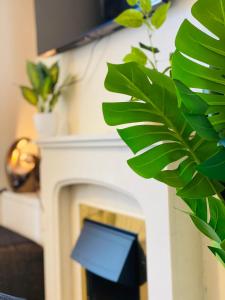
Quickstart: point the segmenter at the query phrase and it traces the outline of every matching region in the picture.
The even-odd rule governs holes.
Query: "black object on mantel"
[[[88,220],[85,220],[83,229],[72,253],[72,258],[81,264],[87,270],[87,283],[88,299],[105,300],[122,300],[126,299],[133,300],[139,300],[138,256],[137,251],[137,235],[133,233],[128,232],[106,225]]]

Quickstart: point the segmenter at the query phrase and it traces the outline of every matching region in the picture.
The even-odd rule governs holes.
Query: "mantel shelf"
[[[125,143],[121,140],[118,134],[106,134],[104,135],[77,135],[59,136],[45,139],[37,140],[37,143],[41,149],[65,148],[94,147],[125,147]]]
[[[9,191],[4,191],[0,196],[0,225],[1,225],[22,235],[42,245],[42,239],[41,216],[41,204],[40,195],[33,193],[16,193]]]

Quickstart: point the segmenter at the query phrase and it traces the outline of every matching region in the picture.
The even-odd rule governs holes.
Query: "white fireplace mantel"
[[[43,149],[49,149],[64,148],[64,149],[68,148],[89,147],[121,147],[125,148],[126,147],[125,143],[121,140],[119,136],[114,134],[108,134],[106,135],[74,135],[58,137],[54,137],[46,139],[40,140],[39,139],[38,143],[42,150]]]
[[[121,210],[125,213],[145,219],[147,234],[147,257],[149,292],[149,300],[202,300],[201,271],[197,272],[196,263],[199,263],[198,250],[195,255],[188,246],[200,247],[200,240],[196,231],[192,231],[192,227],[183,215],[179,219],[179,213],[174,208],[174,195],[166,186],[154,180],[145,180],[134,173],[125,162],[132,154],[117,135],[109,135],[107,136],[76,136],[60,137],[43,140],[38,142],[41,149],[42,160],[41,169],[41,195],[44,207],[43,218],[45,259],[46,300],[82,300],[80,296],[74,296],[74,286],[79,285],[79,279],[71,278],[72,261],[68,258],[71,245],[63,241],[62,236],[66,235],[72,225],[76,227],[76,220],[66,227],[62,224],[69,218],[62,213],[62,205],[68,203],[67,194],[60,196],[60,192],[66,187],[84,185],[101,187],[122,195],[126,195],[126,204],[121,196],[120,200],[111,201],[110,209]],[[103,206],[105,201],[98,204]],[[86,201],[92,202],[91,198]],[[192,294],[190,299],[190,290]]]

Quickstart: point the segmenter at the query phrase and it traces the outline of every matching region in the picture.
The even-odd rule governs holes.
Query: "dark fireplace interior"
[[[138,300],[139,298],[139,287],[138,285],[128,286],[121,284],[115,283],[100,277],[88,271],[86,272],[87,278],[87,298],[91,300],[123,300],[127,299],[132,300]]]
[[[80,236],[72,252],[72,258],[82,265],[86,272],[86,280],[87,300],[123,300],[127,299],[132,300],[141,300],[140,295],[140,286],[146,282],[146,258],[138,242],[137,234],[122,230],[118,228],[106,225],[86,219]]]

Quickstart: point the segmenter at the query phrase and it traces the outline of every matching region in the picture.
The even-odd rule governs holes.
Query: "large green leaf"
[[[144,153],[137,156],[127,161],[129,165],[136,173],[145,178],[151,178],[155,177],[158,173],[171,163],[176,161],[188,155],[188,152],[182,147],[180,143],[166,143],[154,147],[153,149],[148,150]]]
[[[59,99],[59,97],[61,93],[62,92],[58,91],[54,94],[53,94],[51,99],[49,103],[49,111],[52,112]]]
[[[51,94],[52,88],[52,83],[53,85],[51,78],[52,77],[46,77],[42,85],[41,90],[41,95],[44,101],[46,101],[48,97],[49,94]]]
[[[196,165],[194,161],[190,158],[186,158],[185,160],[180,163],[178,168],[173,170],[165,170],[158,173],[154,178],[170,186],[177,188],[181,188],[185,186],[192,178],[194,174],[196,171]]]
[[[225,229],[224,231],[225,225],[225,203],[219,200],[214,197],[209,197],[208,200],[209,210],[210,216],[210,220],[209,224],[215,231],[222,241],[225,239]]]
[[[217,152],[216,142],[207,143],[207,141],[195,134],[193,136],[193,130],[186,120],[178,105],[175,86],[172,79],[154,70],[149,69],[134,62],[120,65],[108,64],[108,73],[105,82],[105,87],[110,91],[121,94],[127,95],[138,100],[129,102],[109,103],[103,103],[103,112],[106,123],[113,126],[131,124],[129,128],[119,128],[118,131],[121,137],[130,148],[136,155],[128,161],[129,166],[139,175],[146,178],[154,178],[179,189],[178,193],[184,197],[195,198],[209,196],[216,194],[223,190],[223,186],[217,182],[211,181],[206,177],[197,172],[196,168],[198,164]],[[173,167],[171,163],[176,163]]]
[[[122,139],[125,140],[130,149],[136,154],[139,151],[154,144],[163,140],[168,141],[175,141],[179,142],[179,141],[174,133],[166,127],[161,125],[137,125],[128,128],[118,129],[118,132]],[[151,120],[152,122],[152,117]]]
[[[181,100],[188,104],[189,109],[193,109],[198,101],[197,98],[199,97],[209,106],[207,111],[201,113],[201,118],[195,119],[195,123],[203,124],[203,114],[211,124],[220,137],[225,137],[225,48],[225,27],[224,14],[225,0],[219,0],[214,1],[210,0],[198,0],[194,5],[192,11],[193,16],[211,33],[208,33],[199,29],[189,21],[185,20],[181,26],[176,39],[176,46],[177,50],[173,57],[173,77],[178,80],[182,81],[185,85],[195,92],[188,96],[183,94],[181,96]],[[206,118],[203,127],[207,130]],[[188,121],[193,123],[193,118]]]
[[[211,226],[210,226],[205,222],[203,221],[199,218],[194,215],[191,215],[191,218],[196,227],[205,235],[212,240],[216,241],[216,242],[220,243],[221,241],[219,237],[215,231],[216,230],[213,230]]]
[[[58,81],[59,75],[59,66],[58,62],[54,63],[49,69],[49,74],[51,78],[53,85],[54,87]]]
[[[20,88],[23,96],[25,99],[26,100],[32,105],[37,106],[38,102],[38,97],[35,91],[35,90],[32,89],[28,87],[22,86]]]
[[[200,136],[205,139],[209,140],[218,141],[219,137],[213,126],[210,122],[208,113],[209,109],[209,105],[198,95],[185,86],[182,82],[175,80],[178,98],[181,109],[183,109],[184,116],[191,126],[198,134]]]
[[[219,243],[221,248],[225,247],[225,204],[220,200],[214,197],[208,197],[208,199],[204,198],[196,199],[192,199],[182,198],[191,209],[192,213],[191,214],[192,219],[198,229],[211,239]]]
[[[104,116],[105,120],[108,125],[112,126],[131,123],[142,122],[152,122],[163,123],[163,119],[157,114],[152,111],[152,107],[148,103],[136,102],[120,102],[118,103],[103,103],[103,108]]]
[[[224,190],[224,186],[219,183],[215,181],[212,181],[210,185],[207,177],[204,176],[198,173],[193,177],[193,178],[185,187],[178,191],[177,195],[181,197],[192,199],[190,198],[203,197],[211,196],[216,194],[216,192],[220,192]]]
[[[202,221],[207,223],[208,221],[208,208],[207,199],[205,198],[194,199],[182,198],[183,200],[188,206],[191,210],[194,215],[198,218],[202,220]]]
[[[36,64],[33,63],[28,61],[27,64],[27,73],[30,81],[34,90],[39,91],[41,89],[42,81],[42,75],[38,69]]]
[[[225,251],[222,249],[214,247],[209,247],[209,248],[213,254],[217,257],[220,262],[222,262],[222,263],[225,268]]]
[[[205,175],[215,180],[219,180],[225,182],[225,150],[224,148],[219,150],[215,155],[211,157],[207,160],[198,166],[198,170]]]

